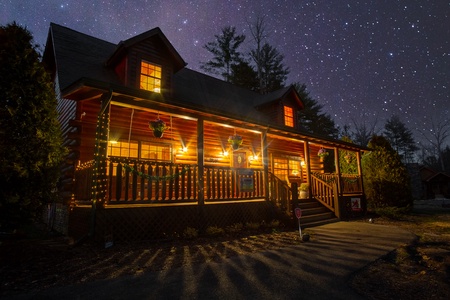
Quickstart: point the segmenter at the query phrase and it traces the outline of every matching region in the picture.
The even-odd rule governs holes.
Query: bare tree
[[[352,139],[355,143],[363,146],[367,146],[373,135],[377,134],[376,126],[377,124],[377,119],[371,124],[366,124],[365,120],[361,123],[358,123],[355,119],[351,119],[354,126],[354,129],[352,135]]]
[[[259,80],[259,86],[260,91],[261,93],[263,84],[262,79],[262,46],[263,42],[268,36],[266,33],[265,16],[257,16],[256,20],[254,24],[248,23],[249,28],[256,45],[256,48],[250,52],[250,56],[256,65],[257,73]]]
[[[445,121],[440,121],[436,124],[435,122],[431,121],[431,129],[425,132],[422,130],[418,130],[421,134],[433,147],[437,152],[437,156],[442,172],[445,169],[443,156],[444,144],[445,140],[449,137],[450,133],[450,120],[443,120]]]

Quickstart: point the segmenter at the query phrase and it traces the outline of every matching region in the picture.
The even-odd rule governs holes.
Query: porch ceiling
[[[275,126],[272,124],[262,124],[258,121],[244,120],[231,116],[227,116],[226,113],[207,110],[203,107],[198,107],[190,104],[179,103],[166,94],[161,94],[144,91],[139,91],[122,86],[116,86],[95,81],[84,78],[71,86],[63,92],[63,97],[77,101],[93,99],[99,98],[102,94],[111,90],[113,91],[113,96],[112,103],[120,106],[151,111],[164,111],[170,115],[195,119],[203,118],[206,121],[222,124],[226,126],[236,127],[263,132],[290,141],[305,141],[325,147],[337,147],[343,149],[355,151],[370,151],[370,149],[327,137],[317,136],[310,134],[297,131],[294,129]]]

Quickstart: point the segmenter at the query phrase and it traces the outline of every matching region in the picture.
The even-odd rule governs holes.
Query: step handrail
[[[311,188],[312,196],[322,204],[336,214],[336,209],[338,206],[338,186],[336,178],[332,178],[327,182],[323,180],[312,174],[311,177]]]

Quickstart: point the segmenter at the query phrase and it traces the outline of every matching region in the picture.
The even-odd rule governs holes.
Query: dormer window
[[[140,88],[146,90],[154,92],[160,93],[161,89],[161,67],[150,63],[146,61],[141,61],[140,82]]]
[[[290,127],[294,127],[294,119],[293,108],[288,106],[284,106],[284,125]]]

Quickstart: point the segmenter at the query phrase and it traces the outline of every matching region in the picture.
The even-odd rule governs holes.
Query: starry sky
[[[14,21],[26,27],[33,33],[36,43],[44,46],[50,21],[99,38],[115,43],[156,27],[160,28],[187,63],[189,68],[200,71],[200,63],[209,60],[212,56],[202,47],[226,26],[235,26],[239,34],[244,34],[247,38],[240,50],[244,53],[253,47],[248,24],[253,24],[257,16],[265,16],[266,23],[267,41],[285,56],[284,63],[291,69],[286,84],[298,82],[305,83],[311,96],[324,106],[324,112],[328,113],[340,127],[346,124],[365,124],[369,127],[375,124],[380,134],[387,119],[396,113],[419,141],[422,136],[419,131],[427,133],[431,128],[431,124],[448,121],[450,113],[450,1],[446,0],[246,0],[203,0],[199,1],[143,0],[42,0],[0,0],[0,25]]]

